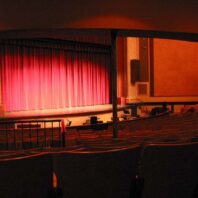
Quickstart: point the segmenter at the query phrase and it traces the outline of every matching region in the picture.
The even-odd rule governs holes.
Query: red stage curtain
[[[95,47],[92,51],[92,47],[81,46],[76,49],[76,47],[68,47],[71,49],[57,46],[53,47],[33,46],[22,45],[18,46],[14,44],[11,45],[7,44],[5,45],[1,45],[0,49],[1,79],[3,104],[4,104],[6,111],[21,111],[28,110],[51,109],[91,105],[108,104],[110,100],[109,87],[109,78],[110,54],[101,50],[99,50]]]

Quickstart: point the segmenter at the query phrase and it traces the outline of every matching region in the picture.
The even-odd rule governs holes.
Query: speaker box
[[[91,116],[90,119],[90,124],[97,124],[97,116]]]
[[[136,59],[132,59],[130,64],[131,66],[131,83],[134,84],[136,84],[134,83],[140,80],[140,60]]]

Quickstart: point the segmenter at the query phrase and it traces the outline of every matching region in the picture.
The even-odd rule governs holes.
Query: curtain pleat
[[[50,48],[35,47],[24,45],[16,46],[18,45],[5,45],[0,45],[0,64],[2,84],[2,97],[5,108],[7,112],[30,110],[53,109],[81,106],[105,104],[109,104],[110,100],[109,74],[110,62],[110,54],[106,51],[104,52],[93,49],[93,51],[89,50],[81,48],[81,50],[66,50],[63,48],[59,48],[50,46]]]

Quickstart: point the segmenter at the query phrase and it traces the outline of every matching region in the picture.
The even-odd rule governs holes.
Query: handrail
[[[40,147],[47,147],[62,146],[62,142],[63,142],[61,134],[61,120],[59,119],[55,119],[53,120],[22,120],[18,121],[16,120],[0,121],[0,133],[1,139],[4,139],[0,143],[2,148],[7,150],[14,149],[26,149]],[[51,123],[47,125],[47,123]],[[16,127],[15,125],[17,125],[17,129]]]
[[[128,102],[125,104],[129,107],[127,108],[131,108],[131,112],[132,116],[137,116],[137,107],[140,106],[150,106],[165,105],[163,104],[167,105],[171,105],[171,113],[175,112],[174,111],[174,106],[177,105],[194,105],[198,104],[198,101],[171,101],[173,102],[169,101],[159,101],[145,102],[141,101],[139,102]]]
[[[163,104],[170,105],[193,105],[198,104],[198,101],[171,101],[173,102],[169,101],[158,101],[146,102],[140,101],[142,102],[127,102],[127,105],[130,106],[144,106],[142,105],[148,106],[163,105]]]
[[[13,123],[13,124],[18,123],[28,123],[33,122],[31,123],[42,122],[61,122],[61,120],[60,119],[50,120],[42,120],[38,119],[40,120],[24,120],[16,121],[18,120],[8,121],[1,121],[0,119],[0,124],[4,124]]]

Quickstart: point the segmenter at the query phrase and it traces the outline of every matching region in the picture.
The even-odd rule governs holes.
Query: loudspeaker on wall
[[[136,84],[134,83],[140,80],[140,60],[136,59],[132,59],[130,64],[131,66],[131,83],[134,84]]]

